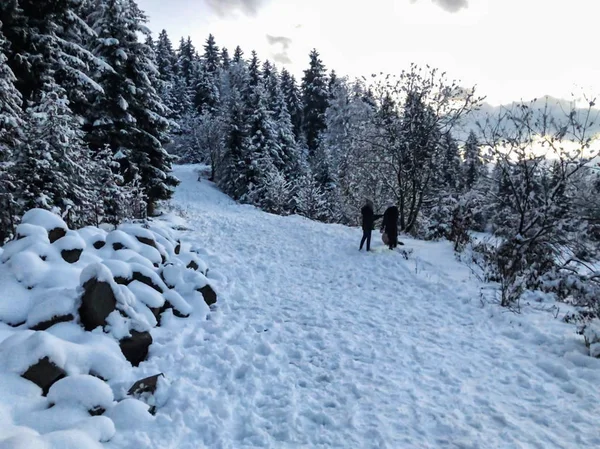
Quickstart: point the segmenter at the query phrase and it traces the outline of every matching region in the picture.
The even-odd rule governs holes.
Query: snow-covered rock
[[[178,319],[195,314],[203,320],[210,311],[198,302],[198,289],[208,285],[205,275],[208,266],[200,257],[183,248],[167,224],[156,222],[149,224],[123,224],[116,229],[106,226],[70,230],[59,216],[40,208],[27,212],[16,231],[16,238],[0,249],[0,413],[0,448],[95,448],[113,438],[117,429],[129,429],[133,424],[151,422],[158,403],[150,391],[116,403],[110,384],[121,379],[131,382],[131,370],[146,360],[153,344],[153,333],[164,315],[167,327],[176,328]],[[165,282],[165,277],[176,282]],[[163,392],[162,403],[167,402]]]

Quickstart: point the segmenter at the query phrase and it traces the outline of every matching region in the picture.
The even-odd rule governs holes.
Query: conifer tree
[[[471,131],[465,144],[464,151],[464,162],[462,168],[462,185],[464,190],[469,191],[476,185],[484,171],[484,166],[480,154],[479,143],[477,137],[473,131]]]
[[[13,161],[12,157],[15,151],[21,144],[22,134],[21,129],[23,125],[21,105],[22,99],[14,84],[16,79],[11,69],[6,63],[5,51],[7,47],[7,43],[2,32],[2,25],[0,22],[0,246],[12,233],[18,211],[15,201],[16,185],[10,169]]]
[[[168,142],[167,134],[169,123],[166,117],[168,110],[162,103],[151,81],[155,77],[152,50],[138,39],[138,33],[145,34],[147,30],[144,23],[148,20],[133,0],[100,0],[91,20],[98,37],[95,53],[114,69],[110,72],[105,71],[97,74],[97,79],[105,94],[96,96],[91,119],[90,141],[94,149],[99,149],[108,143],[114,153],[119,152],[124,156],[120,159],[122,166],[126,172],[125,181],[130,184],[139,175],[141,187],[147,199],[148,213],[153,215],[156,202],[170,197],[177,180],[170,174],[171,160],[162,145]]]
[[[310,54],[310,65],[308,69],[304,71],[304,76],[302,81],[303,117],[303,127],[310,159],[314,156],[319,143],[320,136],[326,128],[325,117],[325,113],[328,106],[328,100],[329,96],[327,76],[325,67],[319,56],[318,52],[313,49]]]
[[[54,84],[47,84],[38,104],[27,110],[26,133],[27,137],[25,143],[19,150],[14,168],[15,178],[19,180],[19,199],[24,211],[36,207],[59,211],[66,216],[70,225],[79,225],[90,222],[94,208],[93,203],[98,199],[89,175],[93,169],[90,153],[83,139],[78,120],[70,110],[64,89]]]
[[[292,75],[284,68],[281,73],[281,88],[291,120],[294,134],[297,142],[301,141],[302,135],[302,119],[303,109],[301,93],[299,88],[293,75]]]
[[[223,47],[221,51],[220,59],[221,63],[220,67],[224,70],[228,70],[229,69],[231,64],[231,60],[228,49],[224,47]]]
[[[214,112],[218,105],[219,99],[219,93],[218,88],[220,64],[219,53],[219,49],[216,45],[214,35],[210,34],[204,46],[204,53],[202,57],[202,63],[198,75],[195,92],[195,105],[199,114],[206,112]]]

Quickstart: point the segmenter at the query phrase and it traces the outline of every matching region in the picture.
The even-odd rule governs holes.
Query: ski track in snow
[[[263,213],[252,207],[235,204],[206,180],[199,182],[193,165],[174,170],[182,182],[173,199],[192,229],[182,232],[184,242],[205,249],[204,259],[215,272],[221,273],[219,307],[207,321],[184,320],[179,331],[157,331],[149,360],[140,366],[141,375],[163,371],[171,383],[168,402],[158,411],[154,423],[146,428],[119,432],[105,447],[216,448],[266,447],[271,448],[323,447],[340,448],[486,448],[590,448],[599,446],[600,361],[588,357],[574,329],[544,312],[516,315],[479,302],[480,286],[467,268],[455,261],[450,244],[403,240],[414,252],[407,261],[400,253],[384,249],[377,232],[373,233],[374,253],[358,252],[360,230],[317,223],[298,217],[281,217]]]

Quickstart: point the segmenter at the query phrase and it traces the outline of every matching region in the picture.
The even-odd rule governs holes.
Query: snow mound
[[[65,222],[58,215],[43,209],[32,209],[24,214],[21,221],[22,223],[40,227],[49,232],[55,229],[62,229],[66,231],[68,228]]]
[[[114,401],[113,393],[110,387],[104,382],[98,378],[88,375],[77,375],[64,378],[56,382],[50,389],[47,397],[50,402],[54,404],[74,404],[82,407],[86,410],[91,411],[100,408],[105,410],[111,407]]]
[[[113,386],[139,379],[133,370],[152,353],[153,336],[161,326],[179,329],[178,320],[194,314],[195,319],[206,320],[210,312],[205,300],[196,289],[209,284],[205,277],[209,265],[197,255],[183,249],[169,223],[161,222],[121,224],[118,228],[88,226],[78,230],[70,230],[60,216],[41,209],[34,209],[26,213],[16,231],[16,238],[0,249],[0,284],[3,293],[0,297],[0,448],[95,448],[112,439],[117,429],[128,429],[153,420],[148,404],[127,396],[119,402],[115,401]]]

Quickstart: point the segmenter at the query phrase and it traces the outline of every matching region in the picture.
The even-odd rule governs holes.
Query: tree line
[[[371,199],[378,211],[391,204],[398,206],[400,230],[427,239],[449,238],[459,252],[472,243],[472,260],[481,265],[487,278],[501,283],[501,304],[516,305],[526,289],[546,289],[583,306],[598,305],[598,274],[591,262],[597,258],[600,235],[600,182],[596,168],[597,142],[593,131],[597,121],[594,99],[588,99],[588,108],[565,110],[562,118],[532,104],[519,103],[465,130],[466,118],[481,106],[483,98],[434,68],[412,65],[396,76],[382,74],[352,80],[327,69],[316,49],[311,52],[301,79],[252,53],[219,47],[211,34],[199,50],[189,38],[180,40],[176,49],[165,30],[154,40],[145,25],[148,19],[133,0],[10,0],[0,6],[0,239],[10,237],[21,214],[31,206],[57,210],[74,226],[152,215],[158,202],[169,198],[177,181],[170,173],[174,156],[181,163],[208,163],[213,181],[235,199],[277,214],[297,214],[327,222],[357,225],[364,200]],[[495,238],[474,243],[474,230]]]
[[[600,234],[600,181],[597,165],[598,145],[598,113],[591,98],[583,109],[573,106],[558,117],[549,106],[537,107],[538,102],[518,103],[496,115],[474,122],[465,120],[482,105],[483,98],[436,69],[413,65],[396,76],[380,74],[354,81],[327,70],[317,51],[313,50],[301,80],[267,60],[261,61],[254,51],[247,58],[238,46],[231,57],[210,35],[199,52],[189,38],[181,40],[176,51],[164,30],[155,44],[163,99],[174,113],[173,118],[179,125],[168,148],[184,162],[205,162],[211,166],[211,179],[233,198],[277,214],[299,214],[316,220],[356,225],[366,198],[373,200],[378,211],[389,205],[398,205],[400,230],[427,239],[448,238],[460,252],[471,242],[473,260],[482,267],[487,279],[500,282],[500,304],[515,307],[525,290],[545,290],[584,307],[598,307],[599,275],[591,264],[597,257]],[[494,238],[474,242],[477,230]]]
[[[37,207],[58,211],[73,227],[105,221],[116,223],[126,217],[140,217],[153,213],[157,201],[168,199],[177,181],[170,173],[172,160],[163,146],[169,142],[170,112],[159,94],[160,82],[146,17],[133,0],[8,0],[0,5],[0,241],[10,237],[19,218],[28,208]],[[139,36],[146,36],[148,40],[144,43]]]

